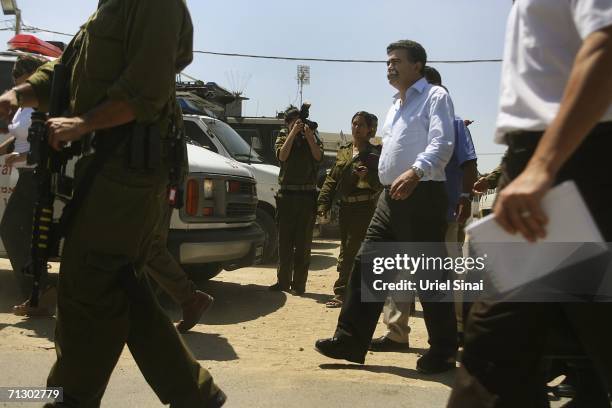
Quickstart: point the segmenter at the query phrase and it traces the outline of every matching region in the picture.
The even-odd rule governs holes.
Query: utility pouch
[[[128,149],[128,168],[135,170],[158,169],[161,163],[162,148],[161,147],[161,135],[157,125],[152,125],[134,124],[129,140]]]
[[[147,129],[145,125],[139,124],[134,124],[128,145],[128,162],[127,164],[128,168],[138,170],[145,168],[146,159],[145,150],[147,134]]]
[[[153,125],[147,128],[147,132],[145,140],[146,148],[146,169],[157,169],[161,164],[162,149],[161,148],[161,135],[159,130],[157,126]]]

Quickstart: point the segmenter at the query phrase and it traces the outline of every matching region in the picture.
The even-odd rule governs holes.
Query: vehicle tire
[[[261,208],[257,208],[256,213],[256,224],[265,232],[265,240],[262,258],[262,263],[267,263],[275,261],[278,256],[278,235],[277,226],[273,216]]]
[[[222,267],[220,263],[207,263],[209,264],[191,265],[181,265],[190,278],[197,284],[211,279],[218,275],[222,271]]]

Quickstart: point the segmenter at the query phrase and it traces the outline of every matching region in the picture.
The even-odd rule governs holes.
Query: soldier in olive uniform
[[[496,189],[498,185],[502,176],[502,167],[507,155],[507,151],[502,158],[501,163],[494,169],[489,173],[484,176],[479,178],[474,185],[473,190],[478,193],[485,193],[489,189]]]
[[[380,147],[370,144],[369,139],[375,135],[375,116],[363,111],[356,113],[352,119],[352,129],[353,141],[341,147],[338,152],[335,164],[326,178],[318,199],[318,212],[319,216],[325,216],[336,199],[340,202],[340,216],[339,220],[341,236],[341,244],[337,267],[339,276],[334,285],[334,298],[325,304],[328,308],[341,307],[355,257],[365,236],[367,229],[376,207],[376,201],[382,188],[378,178],[377,159],[380,154]]]
[[[49,406],[74,407],[98,407],[111,374],[126,343],[141,371],[162,402],[173,407],[218,407],[224,403],[226,397],[186,348],[172,324],[156,302],[143,272],[161,215],[161,203],[168,200],[167,190],[171,165],[170,140],[176,133],[175,120],[178,110],[175,94],[175,75],[192,61],[193,28],[185,0],[101,0],[96,11],[82,27],[59,60],[43,66],[24,84],[0,96],[0,116],[6,117],[19,106],[31,106],[47,112],[54,65],[59,61],[67,66],[70,74],[69,111],[66,116],[47,120],[49,144],[58,151],[65,142],[74,141],[94,132],[96,152],[80,159],[75,168],[76,192],[87,190],[67,229],[58,285],[58,311],[55,336],[57,359],[48,377],[48,387],[63,387],[63,401]],[[145,145],[138,142],[144,134],[150,144],[159,146],[159,153],[141,166],[134,165],[133,154],[143,156]],[[92,167],[98,168],[90,183],[84,183]]]
[[[286,129],[282,130],[276,142],[276,154],[280,164],[279,184],[280,189],[277,195],[277,219],[279,235],[279,263],[277,271],[277,282],[269,288],[273,291],[287,291],[291,289],[294,294],[300,295],[304,293],[309,269],[312,239],[312,234],[316,216],[316,186],[318,169],[323,156],[323,146],[314,129],[312,129],[300,119],[300,111],[294,107],[289,107],[285,113]]]

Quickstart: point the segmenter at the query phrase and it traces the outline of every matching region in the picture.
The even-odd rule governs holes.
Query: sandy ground
[[[329,297],[336,274],[335,267],[339,243],[329,240],[318,240],[314,245],[307,293],[302,297],[268,291],[267,286],[275,282],[275,265],[258,266],[220,274],[217,278],[203,285],[203,289],[217,298],[214,306],[194,329],[183,338],[201,364],[210,370],[216,381],[228,395],[228,407],[444,407],[454,378],[454,372],[433,376],[424,376],[415,371],[416,360],[427,347],[425,328],[420,311],[412,322],[411,351],[402,353],[369,353],[364,366],[346,364],[325,358],[313,350],[315,339],[332,336],[339,310],[325,308],[323,304]],[[27,319],[11,315],[9,307],[21,300],[8,261],[0,258],[0,386],[42,386],[55,357],[53,341],[54,319]],[[126,347],[111,378],[102,407],[156,407],[162,405],[144,380]],[[180,318],[180,310],[167,299],[161,300],[172,320]],[[17,407],[21,404],[0,402],[0,407]],[[384,326],[379,321],[376,336],[384,333]]]

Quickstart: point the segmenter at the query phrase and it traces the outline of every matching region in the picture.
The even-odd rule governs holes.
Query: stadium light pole
[[[18,35],[21,31],[21,10],[18,8],[16,0],[0,0],[4,15],[15,15],[15,34]]]

